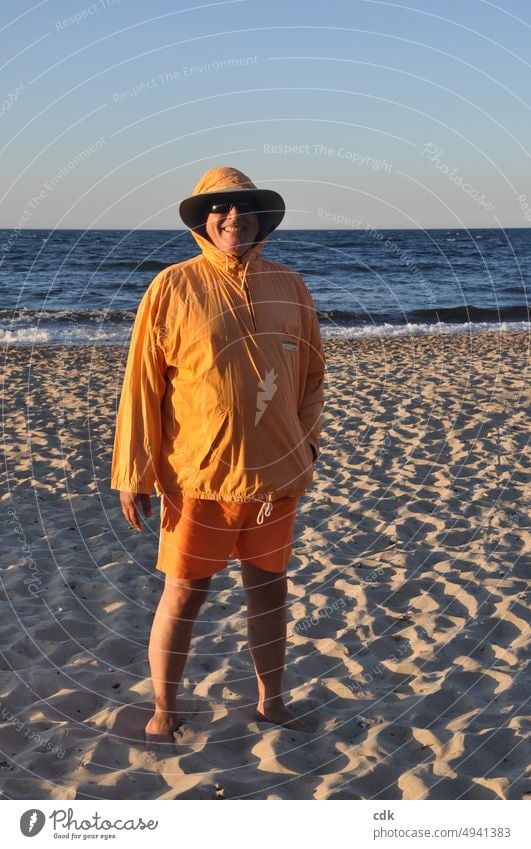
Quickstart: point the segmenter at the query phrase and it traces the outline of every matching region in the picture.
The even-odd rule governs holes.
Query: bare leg
[[[145,727],[146,739],[160,739],[173,740],[173,731],[180,725],[176,707],[176,694],[188,655],[193,626],[203,601],[208,593],[210,578],[191,580],[179,580],[166,577],[164,589],[159,602],[152,625],[148,653],[155,699],[155,712]]]
[[[287,591],[287,580],[285,575],[269,573],[249,563],[242,562],[242,577],[247,599],[247,614],[248,640],[257,678],[258,688],[257,714],[259,718],[277,724],[281,724],[296,730],[303,730],[303,723],[295,719],[294,715],[284,704],[282,692],[282,683],[285,661],[286,633],[286,612],[285,603]]]

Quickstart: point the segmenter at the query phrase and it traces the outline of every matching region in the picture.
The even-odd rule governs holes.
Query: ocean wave
[[[5,326],[9,324],[11,328],[20,324],[28,325],[29,323],[43,325],[50,323],[54,324],[73,323],[84,323],[88,322],[101,324],[106,323],[133,322],[137,310],[127,309],[103,309],[99,308],[85,309],[41,310],[22,307],[14,309],[0,308],[0,324]]]
[[[105,324],[100,329],[87,325],[79,325],[67,328],[59,324],[55,325],[51,324],[38,326],[30,326],[9,328],[0,328],[0,343],[5,347],[15,346],[28,347],[48,345],[89,346],[121,345],[126,343],[130,337],[131,326],[121,323],[116,325]]]
[[[121,322],[116,324],[106,323],[97,328],[88,324],[81,324],[67,328],[60,324],[6,328],[0,328],[0,343],[5,347],[26,347],[56,345],[104,347],[102,346],[128,346],[132,325]],[[321,325],[323,339],[340,338],[357,338],[444,334],[454,334],[496,332],[531,332],[531,322],[520,321],[506,322],[433,323],[410,323],[399,325],[387,322],[369,325],[339,326]]]
[[[359,312],[344,310],[318,311],[318,317],[322,323],[357,324],[364,322],[370,317],[375,322],[401,325],[418,321],[435,324],[449,322],[466,324],[472,321],[484,321],[488,322],[503,321],[528,321],[531,317],[528,305],[520,305],[493,307],[480,307],[463,305],[463,306],[409,310],[405,310],[403,316],[387,314],[370,310]]]
[[[492,332],[500,333],[505,332],[531,332],[531,322],[520,321],[522,322],[470,322],[465,324],[445,323],[441,322],[436,324],[413,324],[397,325],[388,323],[369,326],[322,328],[322,338],[357,338],[445,334],[450,335]]]
[[[423,319],[430,321],[454,322],[487,321],[519,320],[526,321],[530,319],[529,305],[517,305],[494,307],[480,307],[463,305],[463,306],[423,309],[417,309],[408,314],[408,318]]]

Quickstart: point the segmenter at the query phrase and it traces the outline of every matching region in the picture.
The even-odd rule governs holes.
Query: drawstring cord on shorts
[[[264,516],[268,517],[272,513],[273,505],[271,501],[264,501],[261,506],[258,512],[256,521],[259,525],[263,524]]]

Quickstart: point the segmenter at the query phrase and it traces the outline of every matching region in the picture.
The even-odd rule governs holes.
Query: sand
[[[526,793],[526,701],[525,656],[529,636],[524,558],[529,555],[529,453],[528,335],[492,333],[327,341],[327,401],[321,454],[312,488],[301,501],[291,565],[286,698],[313,729],[305,734],[258,723],[252,717],[255,682],[245,636],[245,610],[237,561],[214,578],[210,597],[201,613],[178,702],[185,720],[174,750],[149,751],[142,743],[142,728],[150,712],[152,694],[145,647],[163,576],[154,569],[160,502],[142,535],[133,533],[122,519],[117,493],[109,489],[112,438],[126,350],[115,348],[12,348],[6,353],[3,486],[0,507],[2,585],[1,616],[0,779],[4,799],[522,799]]]

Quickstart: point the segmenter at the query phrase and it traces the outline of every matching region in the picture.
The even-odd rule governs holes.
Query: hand
[[[146,518],[151,517],[152,513],[150,496],[148,494],[120,491],[120,500],[123,514],[129,525],[138,531],[142,531],[142,527],[138,505],[141,504],[143,513]]]

